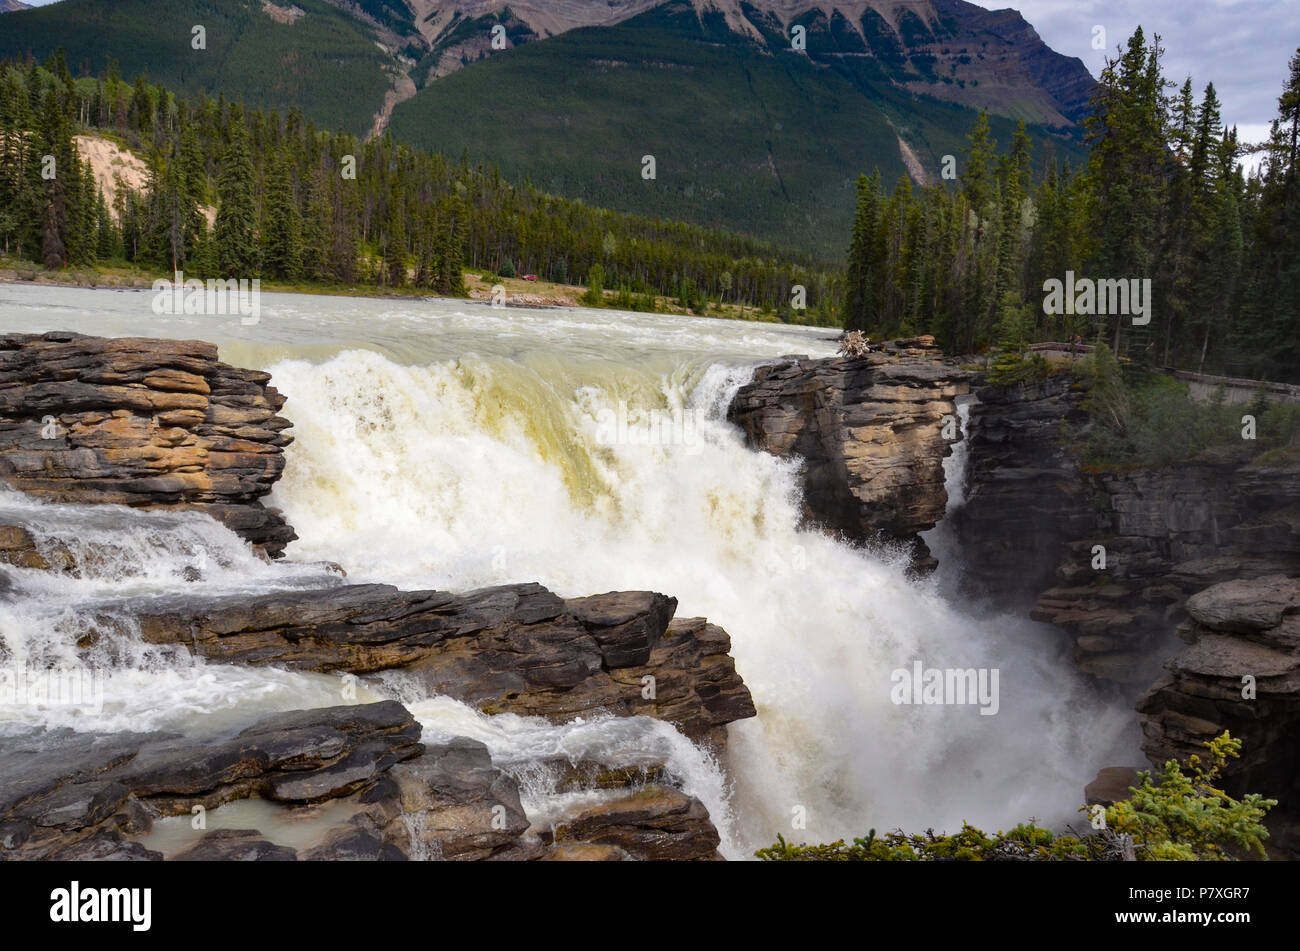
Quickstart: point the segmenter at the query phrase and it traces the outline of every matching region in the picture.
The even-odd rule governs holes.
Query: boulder
[[[698,800],[670,787],[659,785],[648,785],[631,793],[596,804],[577,807],[555,824],[554,844],[562,849],[574,843],[614,847],[634,859],[648,861],[708,861],[720,859],[716,850],[721,840],[710,820],[706,807]],[[617,853],[606,853],[601,859],[610,860],[623,857]]]

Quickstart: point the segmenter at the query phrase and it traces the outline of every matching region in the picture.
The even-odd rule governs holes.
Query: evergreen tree
[[[264,197],[261,233],[263,242],[262,255],[262,268],[265,276],[284,281],[298,280],[301,264],[301,223],[290,170],[288,154],[282,149],[271,159]]]
[[[224,278],[250,279],[258,274],[260,260],[257,231],[258,216],[254,195],[254,172],[247,133],[241,121],[232,123],[232,139],[222,158],[217,184],[218,208],[215,224],[215,237],[219,273]]]
[[[882,195],[879,171],[875,170],[870,177],[863,175],[859,177],[857,187],[857,204],[846,274],[846,287],[847,291],[845,325],[849,330],[865,330],[873,326],[877,319],[881,285],[882,243],[879,239],[880,231]]]

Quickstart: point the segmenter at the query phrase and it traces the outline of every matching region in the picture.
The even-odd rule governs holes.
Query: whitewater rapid
[[[705,802],[723,834],[723,854],[739,859],[776,838],[821,841],[895,828],[1006,828],[1032,817],[1052,825],[1076,820],[1083,787],[1099,767],[1132,758],[1131,716],[1096,697],[1073,672],[1060,638],[1049,628],[1011,617],[974,617],[947,592],[958,551],[942,524],[929,538],[945,567],[926,582],[910,581],[899,558],[802,529],[796,465],[748,449],[724,411],[757,362],[785,354],[831,355],[836,347],[827,330],[595,311],[498,310],[450,301],[406,302],[266,295],[259,326],[199,317],[157,318],[145,294],[0,287],[0,329],[202,338],[219,343],[223,360],[270,371],[295,425],[285,474],[271,497],[299,534],[287,564],[265,565],[223,528],[197,515],[165,528],[140,513],[111,513],[108,530],[133,539],[116,566],[76,579],[21,576],[19,592],[0,607],[0,633],[12,649],[76,656],[71,645],[92,607],[107,598],[194,589],[182,572],[202,548],[210,565],[199,584],[224,589],[339,583],[321,562],[342,564],[350,581],[457,590],[528,580],[541,582],[566,598],[622,589],[653,589],[679,598],[678,617],[705,616],[730,632],[738,670],[751,690],[760,716],[730,725],[726,762],[718,763],[666,724],[644,718],[599,718],[562,726],[511,716],[487,717],[453,700],[422,695],[398,674],[367,679],[361,700],[390,695],[408,704],[430,737],[464,735],[487,742],[496,763],[520,777],[530,815],[546,817],[580,794],[559,794],[551,776],[528,765],[546,759],[664,762],[682,787]],[[117,633],[108,701],[100,715],[0,710],[0,725],[33,720],[83,729],[152,726],[214,728],[241,714],[340,703],[335,678],[207,664],[134,644],[128,629]],[[891,673],[918,661],[928,667],[997,668],[1001,693],[997,715],[983,717],[976,706],[907,706],[891,701]],[[960,504],[963,449],[948,461],[953,506]]]

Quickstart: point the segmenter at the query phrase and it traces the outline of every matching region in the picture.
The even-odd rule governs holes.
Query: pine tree
[[[233,121],[232,126],[232,139],[223,156],[217,184],[218,206],[215,229],[218,266],[221,276],[228,278],[250,279],[258,274],[260,258],[257,240],[257,211],[254,196],[254,171],[249,148],[248,136],[241,121]]]
[[[406,283],[409,260],[403,204],[395,191],[388,203],[388,210],[384,232],[383,263],[383,281],[392,287],[400,287]]]
[[[882,198],[879,170],[875,170],[870,177],[864,175],[859,177],[857,187],[857,204],[846,274],[845,327],[851,330],[868,330],[877,320],[882,277],[880,273],[882,244],[879,240]]]
[[[201,209],[208,203],[207,169],[194,125],[187,125],[181,138],[178,162],[179,208],[183,232],[183,256],[187,262],[194,253],[201,233],[207,226]]]
[[[266,182],[261,232],[263,241],[262,258],[263,271],[268,277],[285,281],[298,280],[301,264],[301,222],[287,152],[281,148],[272,159]]]
[[[996,144],[991,138],[987,111],[981,111],[968,137],[969,144],[967,161],[961,175],[962,189],[972,209],[981,220],[989,218],[992,212],[993,182],[993,160]]]
[[[42,198],[40,225],[40,241],[41,259],[47,269],[61,268],[68,263],[68,238],[71,225],[69,185],[75,185],[73,155],[65,117],[55,92],[51,88],[44,98],[36,153],[31,164],[33,179],[42,183],[36,187]],[[41,174],[49,166],[53,174],[47,178]]]
[[[337,279],[331,268],[332,229],[332,211],[327,177],[323,169],[317,166],[315,174],[305,179],[305,211],[302,221],[302,252],[303,274],[308,280],[325,282]]]
[[[1097,243],[1093,264],[1098,277],[1117,279],[1153,277],[1155,269],[1154,250],[1158,245],[1163,180],[1168,153],[1165,83],[1160,68],[1161,49],[1158,35],[1148,46],[1142,28],[1137,28],[1119,59],[1108,61],[1093,99],[1093,113],[1085,123],[1090,150],[1088,177],[1096,217],[1092,224]],[[1121,350],[1125,320],[1114,317],[1112,347]]]

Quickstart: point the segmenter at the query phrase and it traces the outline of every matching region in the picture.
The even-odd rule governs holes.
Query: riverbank
[[[128,265],[106,265],[50,271],[35,263],[0,256],[0,284],[10,283],[83,288],[149,289],[155,280],[173,276]],[[494,287],[499,284],[506,290],[506,306],[553,309],[586,307],[582,302],[589,289],[583,285],[498,277],[479,271],[465,271],[464,278],[468,299],[479,302],[492,302]],[[681,306],[674,298],[638,295],[634,307],[621,307],[617,291],[604,290],[605,308],[628,309],[669,316],[695,316],[735,320],[782,323],[775,313],[751,306],[728,303],[707,302],[698,310]],[[414,286],[381,289],[369,284],[343,285],[262,280],[261,291],[271,292],[380,299],[429,299],[437,296]],[[802,327],[816,325],[794,322]]]

